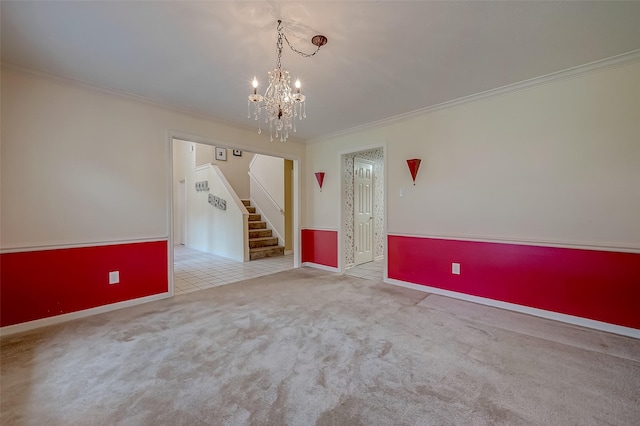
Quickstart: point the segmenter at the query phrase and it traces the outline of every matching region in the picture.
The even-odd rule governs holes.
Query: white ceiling
[[[265,84],[267,71],[275,66],[276,19],[282,19],[291,42],[300,50],[311,51],[310,37],[320,32],[330,40],[315,57],[304,59],[288,49],[283,52],[282,65],[302,80],[307,99],[307,119],[299,124],[297,136],[303,139],[319,137],[502,86],[640,49],[640,2],[550,2],[398,2],[308,2],[175,2],[59,2],[1,1],[2,61],[147,98],[166,104],[214,117],[220,121],[253,128],[255,122],[246,118],[246,101],[254,74]]]

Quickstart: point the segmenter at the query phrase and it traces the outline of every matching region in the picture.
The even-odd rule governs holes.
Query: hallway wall
[[[223,173],[225,177],[240,199],[249,199],[250,193],[250,184],[248,172],[249,166],[255,155],[254,153],[242,151],[240,156],[233,156],[233,149],[224,148],[227,152],[227,161],[216,160],[215,155],[215,147],[210,145],[202,144],[196,144],[196,167],[208,163],[217,165]]]

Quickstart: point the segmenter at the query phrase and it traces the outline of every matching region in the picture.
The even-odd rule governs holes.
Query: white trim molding
[[[64,75],[56,74],[46,71],[42,71],[8,62],[0,62],[0,68],[24,73],[47,79],[69,86],[77,87],[142,103],[154,107],[159,108],[188,116],[194,118],[204,120],[225,126],[255,133],[255,128],[248,124],[246,125],[231,122],[212,115],[206,112],[174,105],[148,97],[135,94],[131,92],[101,86]],[[287,140],[295,143],[304,143],[304,140],[292,136]],[[178,139],[184,140],[178,136]],[[243,149],[239,147],[236,149]]]
[[[154,295],[128,300],[69,313],[40,319],[8,326],[0,328],[0,337],[3,337],[43,327],[70,321],[129,307],[173,297],[173,290]]]
[[[94,242],[88,242],[46,245],[46,244],[35,246],[20,247],[0,248],[0,254],[28,252],[65,249],[96,247],[129,244],[169,241],[169,236],[162,236],[164,237],[123,240],[113,240]]]
[[[476,101],[503,95],[558,81],[577,77],[584,74],[614,67],[622,66],[640,61],[640,49],[626,53],[559,71],[511,84],[452,100],[379,120],[306,140],[306,144],[313,144],[337,137],[343,136],[361,131],[377,128],[398,123],[420,115]]]
[[[495,243],[534,246],[589,250],[594,251],[624,252],[640,254],[640,246],[625,246],[612,243],[580,242],[567,242],[551,240],[543,240],[514,237],[514,238],[497,237],[469,235],[428,234],[424,235],[414,234],[394,233],[388,232],[387,236],[448,240]]]
[[[515,304],[466,294],[437,288],[429,286],[421,285],[385,277],[384,282],[388,284],[398,286],[466,301],[526,314],[534,316],[580,326],[630,337],[640,339],[640,329],[632,328],[608,323],[575,316]]]

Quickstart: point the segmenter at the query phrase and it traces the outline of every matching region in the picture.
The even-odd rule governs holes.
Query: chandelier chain
[[[291,44],[286,36],[287,35],[283,33],[282,35],[287,43],[291,50],[297,53],[301,56],[306,57],[311,57],[317,54],[317,53],[320,49],[321,46],[318,46],[314,52],[309,54],[302,52],[298,50]]]
[[[281,69],[281,59],[283,47],[283,41],[282,43],[283,35],[284,35],[282,31],[280,24],[278,28],[277,50],[277,60],[276,67],[277,69]]]
[[[284,32],[281,20],[278,20],[278,24],[277,29],[278,33],[277,48],[277,68],[281,68],[281,58],[283,46],[283,38],[291,50],[303,57],[307,58],[316,55],[320,49],[321,45],[318,45],[315,51],[311,53],[307,53],[300,51],[294,47],[288,39]]]

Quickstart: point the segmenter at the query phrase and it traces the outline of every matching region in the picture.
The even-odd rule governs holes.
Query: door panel
[[[354,263],[357,265],[364,263],[373,261],[373,163],[369,161],[356,158],[354,162]]]

